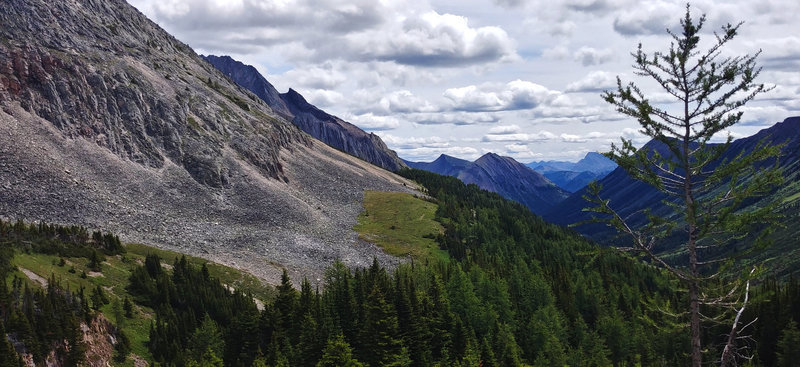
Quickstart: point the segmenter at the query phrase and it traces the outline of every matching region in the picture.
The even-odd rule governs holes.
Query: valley
[[[431,11],[406,13],[418,4],[349,4],[332,10],[328,4],[257,2],[232,3],[69,0],[10,0],[0,8],[0,285],[0,367],[75,366],[571,366],[792,365],[800,335],[800,246],[800,126],[794,89],[754,81],[762,70],[754,55],[717,61],[716,47],[700,58],[695,50],[705,19],[687,4],[668,53],[634,51],[634,73],[616,79],[596,69],[556,90],[552,86],[573,63],[591,69],[618,61],[600,50],[535,47],[499,26],[469,24],[468,18],[487,14],[453,15],[462,5],[430,3]],[[620,82],[631,75],[654,77],[666,94]],[[530,59],[549,59],[559,70],[519,70]],[[626,37],[638,33],[620,17],[603,23]],[[585,16],[596,6],[552,4],[566,14]],[[564,22],[561,33],[536,31],[563,41],[583,30]],[[729,24],[716,39],[719,48],[739,33]],[[497,2],[494,14],[533,5]],[[219,30],[219,38],[196,39],[208,30]],[[782,67],[768,53],[764,69]],[[172,31],[191,36],[191,46],[172,35]],[[281,51],[268,60],[260,52],[275,47]],[[764,121],[780,114],[784,121],[768,125]],[[605,155],[595,152],[600,145],[612,149]],[[607,108],[594,105],[599,93]]]

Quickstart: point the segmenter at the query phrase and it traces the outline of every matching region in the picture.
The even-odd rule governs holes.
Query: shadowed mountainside
[[[488,153],[473,162],[471,162],[448,156],[443,154],[431,163],[407,162],[410,167],[450,176],[456,177],[468,184],[475,184],[483,189],[497,193],[507,198],[525,204],[533,213],[540,214],[546,212],[570,194],[554,184],[544,176],[509,157],[502,157],[493,153]]]
[[[203,57],[211,64],[238,84],[254,93],[263,100],[274,110],[314,137],[333,147],[391,171],[396,171],[405,166],[394,151],[390,150],[378,136],[372,133],[367,133],[356,126],[337,117],[329,114],[308,103],[300,94],[291,89],[287,93],[281,94],[252,66],[246,65],[227,56],[218,56],[211,55]]]
[[[772,144],[785,144],[778,162],[784,171],[785,183],[770,195],[760,200],[750,200],[745,203],[745,211],[748,205],[760,205],[764,202],[776,200],[780,203],[779,209],[785,216],[784,223],[791,223],[797,219],[800,214],[800,129],[800,117],[790,117],[749,137],[738,139],[732,142],[722,159],[727,160],[735,159],[742,152],[750,152],[761,142]],[[601,197],[610,200],[611,207],[624,217],[629,217],[632,225],[641,225],[644,221],[641,211],[647,207],[654,215],[670,215],[671,209],[662,201],[668,198],[652,187],[631,177],[620,167],[597,182],[602,186]],[[799,258],[789,253],[800,253],[795,239],[798,234],[796,226],[789,225],[780,229],[772,236],[774,244],[765,251],[756,254],[755,258],[765,260],[774,257],[776,273],[783,274],[800,266],[800,260],[786,260]],[[544,219],[557,224],[568,225],[585,221],[591,218],[591,213],[581,210],[591,205],[582,197],[588,193],[586,188],[576,192],[544,215]],[[590,223],[574,227],[578,232],[599,242],[607,245],[619,240],[615,231],[604,224]],[[646,146],[654,147],[663,154],[669,154],[664,146],[651,141]],[[746,238],[738,242],[734,241],[733,249],[742,246],[748,246]],[[774,164],[772,161],[761,164]]]

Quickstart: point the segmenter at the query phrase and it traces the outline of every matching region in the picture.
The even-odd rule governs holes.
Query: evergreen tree
[[[322,357],[316,365],[318,367],[361,367],[364,365],[354,358],[349,344],[345,341],[343,336],[341,334],[328,341],[323,353]]]
[[[784,329],[781,334],[777,347],[778,347],[778,354],[777,358],[779,367],[783,367],[796,366],[799,361],[800,363],[800,333],[794,320],[790,320],[789,324]]]
[[[6,335],[6,332],[2,320],[0,320],[0,367],[16,367],[17,365],[18,357]]]
[[[390,365],[398,361],[401,357],[401,350],[402,346],[399,337],[397,317],[391,305],[386,300],[378,284],[375,284],[367,299],[365,307],[365,315],[364,326],[362,330],[361,341],[363,348],[361,351],[361,357],[369,366],[381,366]]]
[[[716,281],[724,274],[711,249],[727,244],[730,239],[745,234],[756,225],[769,225],[775,217],[772,205],[765,205],[751,212],[736,212],[746,199],[764,194],[782,179],[775,166],[757,165],[777,156],[779,148],[760,145],[752,151],[727,160],[722,158],[731,142],[730,136],[725,144],[716,145],[708,144],[711,139],[740,121],[742,114],[738,109],[768,88],[754,82],[761,69],[756,66],[757,54],[734,57],[721,57],[720,49],[734,39],[741,24],[724,26],[707,50],[699,50],[701,31],[705,22],[705,15],[697,21],[691,17],[688,4],[679,33],[668,32],[674,38],[668,51],[648,55],[640,46],[634,55],[636,74],[648,77],[675,99],[678,108],[653,104],[641,89],[633,83],[624,86],[618,77],[616,91],[604,93],[603,98],[621,113],[636,119],[642,127],[642,132],[664,147],[648,146],[637,150],[631,141],[623,139],[622,146],[614,146],[608,155],[633,177],[655,187],[667,198],[681,221],[647,212],[642,214],[646,225],[636,227],[629,222],[630,216],[617,213],[600,195],[600,187],[593,185],[591,199],[597,206],[593,210],[608,217],[611,225],[630,236],[634,251],[672,273],[688,290],[688,308],[691,344],[690,353],[692,367],[700,367],[703,362],[701,339],[701,306],[727,305],[738,300],[740,287]],[[669,263],[655,252],[662,240],[681,229],[687,261],[680,264]],[[723,364],[731,363],[732,343],[738,339],[738,325],[733,324],[722,360]],[[763,229],[755,242],[760,243],[770,231]]]
[[[123,306],[124,316],[128,318],[133,318],[133,313],[134,309],[133,304],[128,296],[124,299]]]
[[[215,355],[221,355],[225,350],[225,344],[222,332],[216,322],[210,318],[206,313],[199,327],[193,332],[188,344],[188,348],[192,357],[196,360],[201,360],[204,354],[210,349]]]

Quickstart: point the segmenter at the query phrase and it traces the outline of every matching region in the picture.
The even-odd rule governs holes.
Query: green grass
[[[447,252],[439,248],[438,244],[432,237],[445,231],[439,222],[434,220],[437,205],[406,193],[366,191],[364,197],[364,211],[358,216],[358,224],[353,228],[358,232],[361,239],[376,244],[392,255],[403,257],[409,256],[417,260],[430,259],[437,259],[447,261],[449,258]]]
[[[98,285],[104,288],[111,302],[99,309],[112,323],[116,323],[112,304],[116,301],[121,303],[127,296],[133,299],[127,291],[128,279],[134,266],[142,264],[146,255],[153,253],[162,258],[162,263],[170,265],[183,254],[138,244],[126,244],[127,254],[107,257],[103,263],[101,273],[93,273],[87,268],[88,260],[84,258],[65,258],[64,266],[59,266],[60,257],[35,253],[17,253],[11,262],[19,269],[13,273],[31,286],[40,287],[39,283],[28,278],[20,269],[26,269],[46,279],[54,276],[57,282],[74,291],[84,286],[87,295]],[[199,266],[206,263],[211,275],[223,283],[252,294],[261,301],[271,301],[276,294],[273,287],[263,283],[252,275],[196,257],[186,256],[189,263]],[[145,344],[149,337],[149,327],[154,314],[152,309],[134,304],[134,318],[124,318],[124,331],[131,341],[132,353],[150,361],[152,357]],[[120,366],[133,366],[133,360],[129,358]],[[84,279],[81,275],[84,271],[87,275]],[[13,276],[6,280],[9,284]]]
[[[153,253],[158,255],[163,260],[161,262],[172,265],[177,257],[186,256],[188,263],[198,266],[206,264],[209,270],[209,274],[218,279],[223,283],[247,293],[251,294],[256,298],[263,301],[271,301],[275,298],[276,294],[275,288],[263,282],[251,274],[232,268],[222,265],[214,263],[202,258],[186,255],[166,250],[158,249],[149,246],[138,244],[127,244],[126,247],[129,255],[135,255],[139,256],[143,259],[148,254]]]

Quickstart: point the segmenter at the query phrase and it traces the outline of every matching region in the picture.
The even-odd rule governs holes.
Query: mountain
[[[771,144],[785,144],[778,162],[784,170],[785,184],[763,200],[778,200],[782,202],[780,209],[789,222],[800,215],[800,117],[790,117],[749,137],[738,139],[732,142],[722,159],[727,160],[735,159],[738,154],[751,151],[762,141]],[[620,167],[597,182],[602,186],[601,197],[609,200],[612,207],[623,217],[631,216],[634,225],[644,224],[644,218],[633,214],[647,207],[655,214],[668,215],[672,210],[663,202],[667,197],[648,185],[633,179]],[[565,225],[582,222],[590,218],[591,214],[581,210],[590,204],[582,198],[588,192],[585,188],[576,192],[544,215],[545,219],[554,223]],[[800,268],[800,256],[785,257],[789,253],[796,253],[800,255],[800,250],[795,247],[793,238],[798,235],[796,227],[788,226],[779,230],[773,236],[775,244],[766,254],[784,253],[776,258],[792,258],[792,264],[782,264],[780,269]],[[603,224],[585,224],[574,228],[579,232],[601,243],[609,244],[616,240],[616,232]],[[657,149],[663,154],[668,154],[662,145],[651,141],[646,146]],[[759,205],[759,201],[750,200],[749,205]],[[786,244],[791,244],[790,248],[784,251]]]
[[[303,96],[292,89],[285,93],[280,95],[294,116],[292,122],[302,130],[316,138],[335,148],[365,160],[377,166],[382,167],[390,171],[396,171],[406,166],[395,152],[389,149],[381,139],[381,138],[373,133],[367,133],[356,126],[335,116],[329,114],[308,103]]]
[[[589,152],[582,159],[577,162],[559,161],[541,161],[528,163],[527,166],[539,172],[562,171],[585,172],[590,172],[599,174],[604,173],[608,173],[612,171],[617,167],[616,163],[599,153],[595,152]]]
[[[419,169],[425,170],[436,173],[449,176],[457,177],[459,173],[469,167],[473,163],[468,161],[443,154],[441,154],[437,159],[431,162],[416,162],[404,161],[409,167]]]
[[[360,211],[364,190],[409,191],[413,183],[332,148],[308,136],[255,95],[238,86],[194,52],[122,0],[78,0],[74,1],[12,0],[3,3],[0,32],[0,217],[70,224],[116,231],[125,241],[152,244],[247,269],[262,278],[277,283],[283,268],[298,278],[319,279],[330,262],[338,258],[348,265],[368,264],[374,256],[388,265],[400,261],[370,244],[359,243],[352,228]],[[299,115],[297,105],[290,105],[295,116]]]
[[[291,113],[275,87],[252,66],[244,64],[228,56],[220,56],[210,55],[206,56],[200,55],[213,66],[227,76],[237,84],[246,89],[252,92],[262,100],[274,111],[290,120],[292,117]]]
[[[586,171],[577,172],[573,171],[549,171],[547,172],[542,172],[543,175],[555,184],[569,193],[573,193],[583,188],[591,182],[599,179],[605,176],[608,172],[601,174],[597,174],[592,172]]]
[[[530,162],[527,166],[542,174],[563,189],[571,193],[575,192],[586,186],[589,182],[600,179],[604,177],[616,168],[616,164],[612,161],[601,154],[594,152],[588,152],[584,158],[577,162],[555,161],[548,161]]]
[[[459,178],[463,182],[469,184],[475,184],[483,189],[497,193],[507,198],[526,205],[533,213],[540,214],[546,212],[569,195],[545,177],[522,164],[509,157],[502,157],[493,153],[488,153],[475,161],[471,162],[442,154],[434,161],[429,163],[415,162],[406,162],[410,167]]]
[[[285,117],[301,129],[312,136],[333,147],[390,171],[396,171],[406,166],[394,151],[390,150],[378,136],[372,133],[367,133],[356,126],[337,117],[329,114],[308,103],[303,96],[291,89],[286,94],[281,94],[252,66],[246,65],[227,56],[218,56],[211,55],[203,57],[211,64],[236,83],[255,94],[264,101],[277,113]]]

